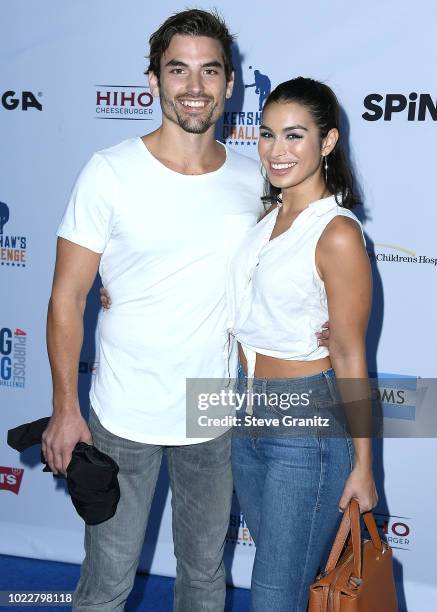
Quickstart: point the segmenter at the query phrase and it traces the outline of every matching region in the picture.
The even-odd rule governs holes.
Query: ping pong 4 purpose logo
[[[27,333],[19,328],[12,329],[8,327],[0,328],[0,386],[19,388],[24,388],[26,379],[27,336]]]

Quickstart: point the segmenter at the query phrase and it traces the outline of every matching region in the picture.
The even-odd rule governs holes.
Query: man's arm
[[[83,317],[87,296],[96,276],[101,255],[60,237],[57,246],[57,256],[52,291],[49,303],[47,323],[47,344],[53,384],[53,413],[49,424],[42,437],[42,451],[53,473],[65,473],[75,445],[80,441],[92,444],[92,437],[87,425],[80,412],[77,388],[78,380],[78,365],[83,339]]]

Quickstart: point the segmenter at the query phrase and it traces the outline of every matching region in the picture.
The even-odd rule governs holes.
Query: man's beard
[[[210,108],[208,114],[201,117],[192,117],[183,115],[174,102],[164,94],[161,89],[161,94],[160,99],[162,112],[166,118],[175,123],[177,123],[186,133],[200,134],[204,133],[215,123],[218,118],[213,117],[217,108],[217,104],[213,105],[213,98],[208,97]]]

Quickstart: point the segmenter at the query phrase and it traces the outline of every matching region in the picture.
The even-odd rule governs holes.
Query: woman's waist
[[[335,384],[335,372],[333,368],[329,366],[315,373],[307,375],[276,377],[272,378],[255,375],[251,382],[251,389],[255,392],[274,393],[287,392],[299,392],[303,390],[310,389],[314,390]],[[246,388],[248,380],[247,375],[247,370],[245,370],[243,365],[240,361],[238,368],[238,374],[239,386]]]
[[[331,362],[329,355],[315,358],[302,360],[289,358],[285,359],[264,354],[249,349],[252,355],[249,355],[249,364],[247,363],[245,351],[248,355],[248,347],[243,348],[239,344],[239,360],[245,374],[253,375],[253,378],[262,380],[267,379],[292,379],[307,378],[313,376],[317,376],[326,371],[331,369]]]

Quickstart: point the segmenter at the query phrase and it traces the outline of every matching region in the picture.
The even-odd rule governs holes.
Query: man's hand
[[[315,334],[318,340],[318,346],[323,346],[328,348],[329,350],[329,335],[330,337],[329,321],[326,321],[322,326],[321,330]]]
[[[72,452],[75,446],[79,442],[84,442],[88,444],[92,444],[92,436],[86,422],[78,410],[73,412],[56,413],[52,416],[46,429],[42,435],[42,448],[43,454],[50,468],[54,474],[61,473],[66,474],[67,468],[71,460]]]
[[[42,451],[51,470],[56,474],[60,472],[65,474],[71,459],[72,452],[77,442],[92,443],[92,437],[87,425],[81,414],[77,395],[78,373],[78,366],[83,338],[83,316],[87,296],[95,278],[101,258],[100,254],[62,238],[58,238],[57,257],[52,292],[49,303],[47,323],[47,343],[53,383],[53,414],[42,437]]]

